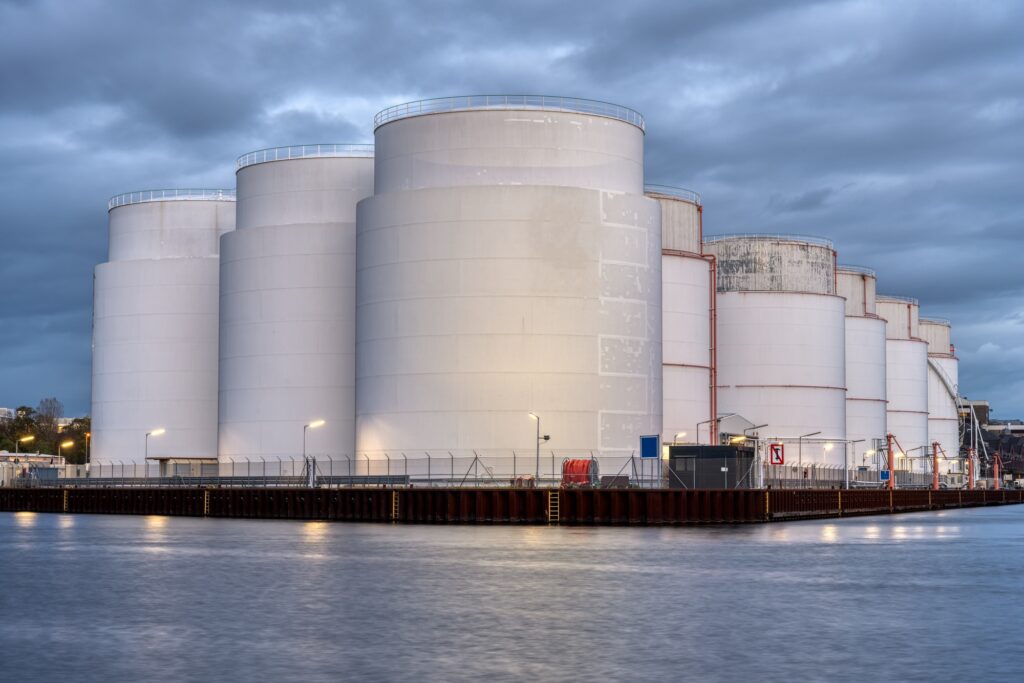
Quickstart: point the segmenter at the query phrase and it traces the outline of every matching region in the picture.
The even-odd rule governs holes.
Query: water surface
[[[766,525],[693,528],[607,528],[398,525],[12,513],[0,513],[0,679],[13,681],[212,680],[630,680],[1024,680],[1024,618],[1021,611],[1024,561],[1024,506],[1009,507]]]

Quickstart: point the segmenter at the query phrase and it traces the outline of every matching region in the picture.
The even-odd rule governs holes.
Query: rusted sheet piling
[[[40,488],[36,489],[0,489],[0,511],[25,511],[69,513],[136,514],[230,518],[474,524],[673,525],[720,523],[747,523],[934,510],[951,508],[1024,503],[1024,491],[845,490],[829,489],[784,490],[574,489],[450,488],[127,488],[81,489]]]

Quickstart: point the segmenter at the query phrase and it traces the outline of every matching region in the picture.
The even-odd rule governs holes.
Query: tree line
[[[76,418],[58,431],[58,420],[63,417],[63,405],[57,398],[43,398],[35,409],[29,406],[19,406],[15,411],[14,418],[0,419],[0,450],[11,452],[57,454],[63,455],[69,464],[80,464],[86,462],[87,441],[91,430],[91,421],[89,417]],[[60,447],[67,442],[72,442],[69,447]]]

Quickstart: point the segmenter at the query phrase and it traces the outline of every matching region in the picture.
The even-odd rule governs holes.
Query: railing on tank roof
[[[881,301],[887,301],[909,303],[915,305],[919,305],[917,298],[885,294],[878,294],[876,297],[876,302]]]
[[[701,195],[695,191],[689,189],[678,187],[656,184],[645,184],[644,189],[645,193],[662,195],[676,198],[696,204],[701,206],[702,202]]]
[[[250,165],[282,160],[324,157],[347,157],[370,158],[374,157],[374,144],[340,144],[326,143],[288,146],[271,148],[250,152],[238,158],[236,165],[236,171]]]
[[[373,119],[375,128],[389,122],[404,118],[427,114],[482,109],[531,109],[575,112],[602,116],[627,122],[645,131],[645,122],[643,116],[635,110],[608,102],[567,97],[536,95],[472,95],[427,99],[395,105],[378,112]]]
[[[189,200],[212,201],[236,201],[236,190],[226,189],[159,189],[129,192],[117,195],[111,198],[108,203],[108,211],[116,207],[147,202]]]
[[[830,240],[823,238],[811,236],[795,234],[776,234],[754,233],[735,233],[729,234],[708,235],[704,237],[704,243],[707,244],[737,239],[768,240],[774,240],[803,243],[826,247],[834,250],[834,245]]]
[[[919,322],[923,324],[933,324],[946,326],[951,327],[951,322],[949,319],[933,317],[929,316],[930,317],[919,317]]]
[[[838,272],[846,272],[857,273],[877,278],[877,274],[876,271],[870,268],[861,266],[840,264],[836,268]]]

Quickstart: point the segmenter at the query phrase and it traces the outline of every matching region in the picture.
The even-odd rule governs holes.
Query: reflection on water
[[[1000,629],[1000,657],[990,657],[991,634],[970,624],[1018,624],[1018,578],[1024,562],[1024,506],[751,526],[630,528],[378,525],[115,516],[0,514],[0,616],[1,680],[478,680],[482,678],[564,680],[862,680],[866,674],[884,680],[1016,680],[1024,639],[1021,628]]]

